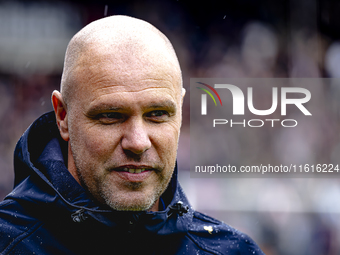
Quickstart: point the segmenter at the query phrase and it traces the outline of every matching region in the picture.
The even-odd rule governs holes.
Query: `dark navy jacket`
[[[177,168],[175,171],[169,186],[162,197],[165,207],[164,211],[154,212],[122,212],[114,211],[93,201],[90,195],[75,181],[66,168],[64,159],[67,159],[67,143],[61,139],[55,121],[54,113],[49,113],[39,117],[23,135],[17,145],[15,152],[15,188],[0,204],[0,254],[134,254],[263,254],[256,244],[246,235],[219,221],[198,212],[191,208],[177,180]]]

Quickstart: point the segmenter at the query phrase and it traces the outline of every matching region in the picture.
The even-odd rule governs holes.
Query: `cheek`
[[[72,141],[77,147],[78,151],[82,151],[83,157],[94,158],[101,160],[105,160],[106,155],[110,154],[112,150],[116,147],[116,145],[118,138],[113,134],[117,134],[119,132],[113,132],[108,128],[98,128],[98,126],[88,125],[79,123],[76,127],[76,129],[69,133],[75,134],[70,137]]]
[[[173,162],[176,158],[178,142],[179,132],[177,128],[174,128],[171,126],[167,127],[161,127],[156,131],[153,132],[152,138],[152,142],[163,161],[169,161],[170,164],[173,164]]]

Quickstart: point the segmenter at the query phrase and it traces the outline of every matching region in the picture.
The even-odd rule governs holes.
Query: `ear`
[[[70,140],[69,139],[68,125],[67,116],[67,110],[66,105],[63,100],[62,97],[61,93],[55,90],[54,90],[52,94],[52,102],[54,110],[56,117],[57,124],[60,132],[61,137],[66,141]]]
[[[182,100],[181,98],[182,102],[182,106],[183,105],[184,97],[186,93],[186,92],[185,88],[182,88],[181,93]]]

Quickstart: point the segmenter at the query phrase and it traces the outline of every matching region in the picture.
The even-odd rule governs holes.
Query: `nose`
[[[121,143],[123,150],[133,152],[131,153],[137,154],[141,154],[146,151],[151,147],[151,141],[150,141],[148,129],[146,125],[143,121],[144,120],[130,120],[126,127],[125,128],[123,137]]]

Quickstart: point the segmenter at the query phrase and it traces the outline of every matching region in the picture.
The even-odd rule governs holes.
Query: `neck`
[[[68,170],[77,182],[82,186],[80,180],[79,175],[78,177],[78,172],[77,172],[75,164],[71,150],[70,144],[69,142],[68,149],[68,155],[67,166]]]

